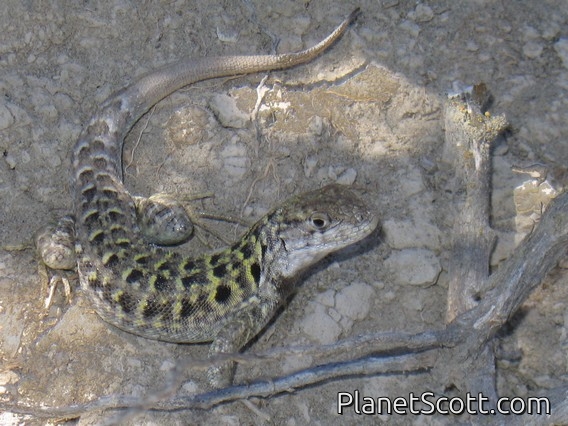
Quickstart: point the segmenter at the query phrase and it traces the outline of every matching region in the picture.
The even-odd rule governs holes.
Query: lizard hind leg
[[[39,230],[34,237],[34,241],[36,249],[43,263],[48,267],[55,270],[73,270],[76,266],[75,239],[75,222],[72,216],[65,216],[60,219],[56,225],[49,225]]]
[[[42,286],[48,288],[48,295],[45,301],[45,309],[49,308],[57,286],[60,282],[63,284],[66,298],[69,301],[71,297],[71,287],[68,279],[66,275],[67,271],[76,269],[75,234],[75,222],[73,217],[69,216],[65,216],[60,219],[56,225],[48,225],[39,230],[34,236],[34,243],[38,254],[40,258],[38,265],[39,274],[42,282]]]
[[[133,197],[135,202],[139,226],[146,241],[153,244],[167,246],[180,244],[188,240],[193,235],[193,224],[186,210],[181,203],[169,194],[160,193],[152,195],[148,198],[140,197]]]

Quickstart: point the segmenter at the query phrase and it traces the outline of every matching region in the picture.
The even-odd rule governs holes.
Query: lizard
[[[208,356],[236,353],[265,327],[296,287],[295,278],[304,270],[330,253],[362,240],[378,226],[378,219],[358,194],[344,186],[333,184],[291,198],[269,212],[247,231],[242,238],[228,248],[191,258],[165,248],[146,237],[141,225],[138,198],[130,194],[122,182],[122,150],[125,137],[137,120],[156,103],[176,90],[201,80],[286,68],[310,61],[336,42],[360,13],[357,8],[323,41],[300,52],[271,55],[208,57],[190,59],[153,71],[110,96],[82,131],[72,151],[72,177],[73,215],[62,218],[58,226],[38,235],[36,245],[44,264],[53,269],[77,269],[81,288],[103,320],[123,330],[146,338],[179,343],[212,342]],[[216,388],[231,385],[235,363],[229,360],[210,368],[207,375],[211,385]],[[185,233],[190,225],[182,220],[164,226]]]

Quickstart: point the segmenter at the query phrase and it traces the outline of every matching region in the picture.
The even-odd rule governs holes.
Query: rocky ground
[[[262,75],[204,82],[171,95],[138,122],[127,139],[124,155],[125,182],[133,193],[144,195],[165,191],[179,197],[214,194],[188,204],[197,211],[240,217],[249,224],[287,196],[332,182],[358,185],[381,216],[382,229],[357,247],[330,257],[307,276],[289,305],[249,350],[257,351],[294,345],[331,343],[346,337],[377,331],[418,331],[442,326],[445,317],[450,233],[460,195],[451,187],[452,165],[443,162],[443,103],[447,93],[484,81],[494,96],[491,112],[506,114],[512,126],[494,149],[492,224],[500,236],[491,264],[496,269],[538,217],[544,195],[528,175],[512,172],[512,166],[540,163],[548,167],[547,183],[560,190],[566,183],[565,166],[568,162],[568,4],[563,0],[499,2],[489,0],[420,2],[403,0],[319,1],[83,1],[24,2],[8,0],[0,15],[0,152],[0,316],[0,398],[34,405],[61,406],[85,402],[104,395],[146,395],[168,380],[170,369],[188,357],[206,357],[207,345],[176,345],[146,340],[112,328],[98,318],[76,286],[69,304],[58,287],[48,310],[31,243],[34,231],[69,211],[69,153],[85,121],[108,95],[150,69],[190,56],[265,53],[291,51],[314,45],[358,5],[364,13],[332,51],[308,65],[271,74],[261,87]],[[501,395],[523,397],[565,383],[567,371],[568,276],[561,264],[514,318],[499,340],[498,388]],[[422,391],[445,392],[428,374],[408,376],[358,377],[334,381],[255,403],[262,415],[241,403],[224,404],[208,411],[164,413],[148,411],[131,420],[132,424],[348,424],[377,422],[377,417],[364,418],[352,412],[337,415],[337,392],[359,390],[365,395],[394,397]],[[317,356],[243,367],[237,371],[236,382],[280,375],[317,363]],[[188,371],[180,394],[207,390],[203,371]],[[231,242],[245,229],[223,221],[206,221],[206,226],[224,235]],[[45,424],[44,420],[2,412],[1,424]],[[78,424],[98,424],[108,419],[99,412],[78,419]],[[411,420],[421,424],[443,424],[460,419],[418,417]],[[197,252],[208,248],[196,239],[180,249]],[[379,420],[406,425],[410,418],[379,416]],[[205,241],[214,248],[224,245],[204,230]],[[514,189],[527,181],[524,193]]]

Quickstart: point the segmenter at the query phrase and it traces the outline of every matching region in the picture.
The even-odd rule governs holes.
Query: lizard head
[[[265,262],[271,265],[272,273],[287,278],[292,278],[327,255],[359,241],[371,233],[378,226],[378,218],[355,192],[346,186],[331,184],[320,189],[301,194],[286,201],[266,217],[266,239],[273,250],[267,252]]]

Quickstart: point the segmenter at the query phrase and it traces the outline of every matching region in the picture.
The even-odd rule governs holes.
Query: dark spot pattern
[[[111,230],[111,235],[113,240],[125,239],[127,237],[127,233],[124,228],[120,227],[116,227]]]
[[[255,262],[256,263],[251,264],[250,268],[250,272],[253,277],[254,280],[257,285],[259,284],[261,276],[261,269],[259,264]]]
[[[196,308],[194,304],[188,299],[182,299],[181,304],[180,317],[183,318],[187,318],[192,315]]]
[[[184,270],[189,272],[190,271],[196,268],[196,265],[194,261],[188,260],[184,265]]]
[[[103,141],[99,140],[100,139],[96,139],[91,142],[91,146],[93,149],[93,151],[106,151],[106,147]]]
[[[96,193],[97,192],[96,187],[92,187],[85,189],[82,191],[82,195],[87,201],[91,202],[93,199]]]
[[[145,265],[147,262],[149,258],[148,256],[141,256],[137,258],[136,257],[136,262],[141,265]]]
[[[267,251],[267,245],[263,243],[261,243],[261,260],[264,259]]]
[[[208,281],[204,273],[201,272],[196,274],[188,276],[185,276],[181,278],[182,283],[186,289],[189,289],[193,284],[201,285],[207,282]]]
[[[136,305],[136,301],[133,296],[126,292],[124,292],[119,295],[118,300],[119,305],[120,305],[125,313],[130,313]]]
[[[92,170],[89,169],[82,171],[79,175],[78,179],[81,183],[81,185],[86,185],[86,184],[94,179],[94,174]]]
[[[185,289],[190,289],[190,288],[195,282],[191,276],[183,276],[185,277],[181,277],[181,281]]]
[[[221,254],[219,253],[212,255],[209,262],[212,267],[216,266],[218,264],[221,257]]]
[[[110,291],[104,291],[103,293],[103,297],[107,303],[109,303],[110,306],[113,307],[117,304],[115,300],[113,299],[112,294]]]
[[[198,323],[206,323],[210,321],[211,317],[210,313],[214,311],[212,306],[207,300],[206,296],[202,294],[198,298],[196,302],[195,321]]]
[[[96,223],[99,219],[99,213],[98,211],[94,211],[90,213],[84,218],[84,222],[85,224],[90,226]]]
[[[162,319],[165,322],[171,322],[174,320],[173,301],[171,300],[164,300],[160,305],[158,309]]]
[[[82,146],[77,154],[77,156],[80,160],[84,161],[90,154],[90,149],[89,145],[85,145],[83,146]]]
[[[241,253],[243,254],[243,258],[246,260],[250,259],[253,256],[254,252],[252,244],[248,244],[243,247],[242,246]]]
[[[243,267],[241,268],[240,269],[239,274],[237,278],[237,282],[239,286],[240,289],[245,290],[249,288],[249,284],[245,268]]]
[[[227,271],[227,265],[225,264],[219,264],[218,266],[214,267],[213,271],[213,275],[217,278],[223,278],[225,275]]]
[[[105,158],[101,157],[97,157],[93,159],[93,165],[99,169],[106,169],[107,167],[107,161]]]
[[[99,209],[103,211],[107,211],[111,210],[115,207],[116,203],[116,200],[114,200],[104,197],[100,197],[98,201],[98,205]]]
[[[99,291],[103,289],[103,286],[101,280],[97,277],[92,277],[94,278],[89,278],[89,280],[88,281],[91,288],[96,291]]]
[[[155,289],[160,292],[166,291],[171,289],[171,286],[169,285],[169,281],[164,275],[160,274],[159,273],[156,277],[154,284]]]
[[[119,197],[118,196],[117,192],[113,189],[112,189],[107,188],[102,191],[106,198],[107,198],[110,200],[115,200]]]
[[[202,325],[211,323],[212,322],[219,318],[212,306],[209,302],[205,301],[199,305],[200,309],[194,314],[195,322]]]
[[[229,299],[231,295],[231,288],[226,285],[222,284],[216,287],[215,300],[219,303],[223,304],[227,302]]]
[[[100,231],[92,238],[91,242],[95,244],[101,244],[103,241],[104,243],[105,236],[104,231]]]
[[[160,309],[160,305],[154,298],[150,298],[146,300],[146,303],[142,311],[142,314],[144,318],[148,319],[154,317],[159,314]]]
[[[172,270],[172,266],[170,262],[163,262],[157,269],[160,271],[170,271]]]
[[[106,214],[110,222],[118,222],[122,220],[118,220],[124,216],[121,212],[114,210],[110,210],[106,212]]]
[[[96,176],[96,181],[102,186],[100,187],[108,186],[112,186],[115,184],[112,177],[107,173],[105,172],[98,172]]]
[[[112,255],[107,258],[106,262],[104,262],[105,266],[111,268],[115,266],[119,263],[119,258],[116,253],[115,255],[114,252]]]
[[[143,272],[137,269],[134,269],[127,275],[126,280],[127,282],[131,284],[136,282],[142,279],[143,277]]]

